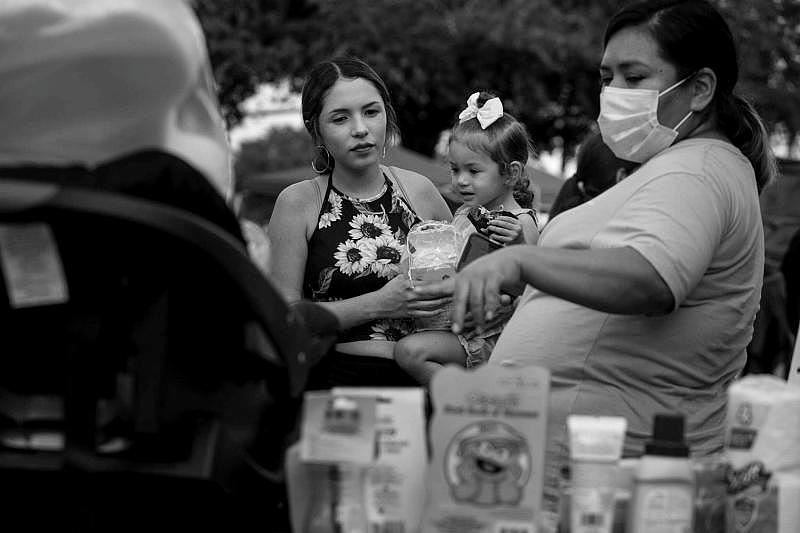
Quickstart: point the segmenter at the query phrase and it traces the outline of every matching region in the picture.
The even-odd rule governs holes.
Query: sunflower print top
[[[402,195],[398,193],[384,173],[384,187],[375,197],[364,199],[350,197],[336,189],[329,177],[316,227],[308,243],[308,253],[303,285],[304,298],[319,302],[343,300],[378,290],[389,280],[400,273],[399,265],[405,253],[406,236],[411,226],[421,221]],[[409,319],[384,319],[362,324],[342,332],[339,337],[339,342],[366,340],[383,340],[396,341],[413,331],[413,322]]]

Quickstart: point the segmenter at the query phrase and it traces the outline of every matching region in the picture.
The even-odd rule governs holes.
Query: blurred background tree
[[[195,4],[206,34],[224,111],[230,126],[242,119],[241,102],[254,92],[259,83],[287,80],[298,90],[310,65],[335,55],[355,55],[367,61],[384,77],[393,95],[405,146],[425,154],[431,154],[441,131],[449,127],[472,90],[489,89],[501,96],[507,109],[526,123],[538,148],[545,150],[561,145],[564,157],[570,157],[586,133],[592,128],[598,112],[598,66],[605,23],[624,0],[197,0]],[[800,30],[800,3],[795,0],[715,0],[727,17],[741,46],[742,72],[740,90],[752,99],[773,129],[780,126],[793,138],[800,129],[800,52],[797,35]]]
[[[287,127],[272,129],[268,135],[256,140],[243,142],[238,152],[235,164],[235,172],[237,176],[246,176],[299,167],[309,165],[309,155],[313,150],[313,145],[310,137],[306,130]]]
[[[718,0],[733,28],[733,33],[739,44],[741,71],[739,91],[751,99],[773,132],[778,127],[785,129],[790,139],[794,139],[800,132],[800,1],[794,0]]]

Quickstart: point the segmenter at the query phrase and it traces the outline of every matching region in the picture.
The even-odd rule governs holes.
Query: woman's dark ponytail
[[[747,100],[733,93],[717,95],[717,117],[719,127],[750,161],[755,171],[756,182],[759,193],[777,174],[777,164],[773,153],[769,145],[769,137],[765,127],[757,112]]]

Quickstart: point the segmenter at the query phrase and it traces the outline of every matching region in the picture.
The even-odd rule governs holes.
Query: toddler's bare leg
[[[466,354],[456,335],[447,331],[427,331],[412,334],[401,339],[395,347],[394,354],[397,363],[419,383],[427,387],[435,373],[445,364],[456,364],[460,366],[465,366]]]

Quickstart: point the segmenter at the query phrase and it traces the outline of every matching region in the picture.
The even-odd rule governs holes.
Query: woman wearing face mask
[[[613,17],[607,28],[600,71],[603,84],[599,124],[603,138],[617,157],[642,164],[636,171],[593,201],[557,216],[544,230],[537,246],[511,246],[473,262],[455,280],[455,330],[462,324],[467,310],[478,320],[496,310],[500,294],[527,286],[518,308],[500,337],[488,364],[545,366],[552,372],[551,451],[564,444],[564,419],[570,413],[625,416],[628,424],[625,454],[640,455],[655,413],[671,410],[685,415],[688,440],[694,455],[710,454],[722,449],[726,388],[743,366],[759,297],[765,255],[757,194],[774,173],[774,161],[768,148],[764,127],[752,107],[734,93],[738,72],[734,41],[726,22],[709,3],[697,0],[653,0],[627,5]]]

